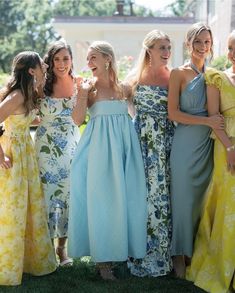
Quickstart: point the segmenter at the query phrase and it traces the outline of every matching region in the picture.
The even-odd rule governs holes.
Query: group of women
[[[213,39],[211,29],[204,24],[196,23],[188,31],[186,41],[190,60],[178,68],[170,70],[168,64],[171,53],[171,40],[165,33],[155,30],[147,34],[136,66],[127,76],[125,82],[119,82],[117,75],[117,66],[112,45],[103,41],[96,41],[89,46],[86,63],[92,72],[93,78],[83,79],[73,75],[72,54],[70,47],[61,40],[51,46],[43,61],[36,52],[23,52],[14,57],[11,80],[1,92],[0,122],[4,122],[4,131],[0,139],[0,226],[0,285],[20,285],[23,272],[39,275],[51,273],[56,269],[55,251],[58,256],[60,266],[72,265],[74,258],[90,255],[96,264],[102,278],[106,280],[116,280],[112,270],[112,262],[126,261],[131,273],[136,276],[163,276],[174,270],[176,276],[190,280],[208,292],[221,293],[235,290],[235,257],[233,245],[235,234],[235,183],[234,179],[235,165],[235,99],[235,32],[231,33],[228,40],[228,59],[233,65],[225,72],[205,68],[212,55]],[[29,127],[32,122],[38,125],[35,137],[35,149],[30,136]],[[90,119],[81,137],[77,125],[83,124],[88,108]]]

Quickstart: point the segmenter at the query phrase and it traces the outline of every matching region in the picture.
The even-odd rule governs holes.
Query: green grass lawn
[[[65,268],[60,268],[54,273],[50,275],[41,277],[33,277],[25,274],[21,286],[11,287],[0,286],[0,292],[44,293],[56,292],[58,293],[77,292],[82,293],[86,292],[102,293],[118,292],[129,293],[156,292],[154,293],[203,293],[204,291],[196,287],[191,283],[184,280],[177,279],[172,275],[155,278],[139,278],[131,276],[128,272],[125,265],[117,265],[114,270],[118,280],[116,281],[104,281],[96,272],[94,265],[91,263],[76,261],[75,262],[74,266]]]

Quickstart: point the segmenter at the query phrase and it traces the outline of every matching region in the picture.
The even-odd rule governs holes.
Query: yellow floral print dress
[[[235,279],[234,275],[235,271],[235,176],[227,171],[226,150],[220,141],[214,136],[215,141],[214,150],[214,170],[212,179],[206,197],[200,224],[195,243],[195,247],[191,265],[188,269],[186,278],[194,282],[194,284],[208,292],[215,293],[235,292]],[[207,85],[213,85],[219,89],[221,97],[220,104],[220,111],[223,115],[225,120],[225,128],[226,132],[235,145],[235,86],[231,84],[225,73],[209,69],[205,76]]]
[[[29,126],[34,117],[32,112],[27,117],[23,114],[9,116],[4,123],[5,132],[0,138],[0,142],[6,155],[11,158],[13,165],[11,169],[7,169],[0,168],[0,285],[20,285],[23,272],[39,276],[53,272],[56,268],[56,263],[55,256],[48,230],[46,212],[39,174],[33,143],[30,135]]]

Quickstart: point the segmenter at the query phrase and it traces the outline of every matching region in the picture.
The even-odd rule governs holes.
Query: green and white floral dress
[[[49,227],[51,238],[59,238],[67,236],[68,224],[70,185],[70,165],[77,145],[80,138],[79,128],[74,123],[71,116],[73,106],[74,98],[54,98],[47,96],[40,101],[40,113],[41,121],[35,134],[35,144],[39,165],[41,178],[47,205]]]
[[[170,182],[170,153],[174,130],[174,126],[172,122],[167,119],[167,96],[168,92],[166,88],[155,86],[138,85],[134,98],[134,102],[136,109],[136,115],[134,121],[135,128],[139,138],[144,162],[147,187],[147,204],[148,210],[147,233],[147,254],[143,260],[135,260],[131,259],[128,264],[132,274],[139,276],[151,276],[155,277],[165,275],[171,271],[171,257],[170,253],[171,237],[171,221],[170,198],[169,190]]]

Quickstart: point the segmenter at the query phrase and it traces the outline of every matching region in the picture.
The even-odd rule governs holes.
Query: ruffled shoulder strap
[[[216,70],[218,69],[208,68],[205,73],[205,81],[207,85],[215,86],[216,88],[220,90],[221,88],[223,75],[222,71]]]

